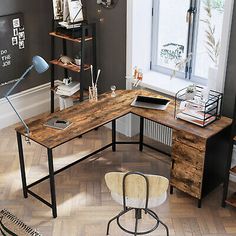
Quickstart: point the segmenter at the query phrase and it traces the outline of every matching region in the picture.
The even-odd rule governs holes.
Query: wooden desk
[[[171,102],[165,111],[161,111],[131,107],[130,104],[136,95],[143,95],[161,97],[160,95],[146,91],[140,90],[122,90],[116,91],[117,96],[112,98],[109,93],[99,96],[99,102],[92,102],[86,101],[65,110],[51,114],[45,114],[34,118],[27,122],[30,129],[30,139],[47,148],[48,156],[49,175],[27,186],[25,172],[24,159],[21,135],[25,136],[24,127],[20,127],[16,128],[19,153],[23,191],[25,199],[30,194],[52,208],[53,217],[57,217],[56,197],[54,176],[64,170],[109,147],[114,151],[116,150],[116,144],[121,144],[125,142],[116,142],[116,119],[128,114],[132,113],[140,117],[140,137],[139,141],[134,143],[139,145],[140,152],[143,150],[143,146],[148,145],[143,142],[143,128],[144,118],[169,127],[173,129],[172,163],[170,183],[171,187],[171,194],[174,187],[198,199],[198,205],[200,208],[202,198],[223,181],[227,160],[226,161],[228,146],[228,142],[232,120],[225,117],[204,128],[199,127],[181,120],[174,119],[174,101]],[[60,145],[103,125],[112,122],[112,142],[104,147],[65,167],[54,172],[52,150]],[[50,180],[51,203],[46,201],[36,194],[31,191],[30,188],[49,178]],[[72,122],[71,126],[64,130],[58,130],[44,126],[43,124],[54,115]]]

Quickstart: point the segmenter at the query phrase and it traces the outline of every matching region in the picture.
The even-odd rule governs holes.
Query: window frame
[[[175,77],[182,79],[189,80],[194,83],[205,85],[207,84],[207,78],[202,77],[195,75],[196,63],[196,54],[198,33],[198,29],[200,18],[199,9],[201,4],[200,0],[189,0],[189,10],[191,8],[195,10],[195,13],[193,13],[193,24],[189,23],[189,27],[187,41],[187,46],[185,58],[190,52],[193,55],[190,61],[185,68],[185,72],[182,72],[176,71]],[[171,75],[173,72],[173,70],[160,65],[159,66],[157,62],[158,58],[157,52],[158,54],[158,31],[159,19],[158,15],[160,7],[160,0],[153,0],[152,21],[152,30],[151,57],[150,70],[151,70],[168,75]],[[187,10],[186,13],[187,15]]]
[[[181,89],[186,84],[190,83],[189,80],[174,78],[172,81],[167,75],[150,70],[152,33],[152,4],[153,0],[145,0],[145,9],[143,6],[143,0],[127,0],[126,41],[126,89],[132,89],[133,70],[135,66],[143,69],[144,79],[140,84],[145,88],[148,83],[147,87],[156,91],[162,92],[166,94],[172,94],[173,85],[177,90],[180,85]],[[219,92],[223,92],[225,86],[226,74],[230,45],[233,16],[233,12],[235,7],[234,0],[227,0],[225,3],[225,11],[223,22],[223,28],[224,30],[221,36],[221,44],[219,60],[219,65],[217,79],[217,89]],[[154,81],[156,77],[161,83],[160,87],[158,82]]]

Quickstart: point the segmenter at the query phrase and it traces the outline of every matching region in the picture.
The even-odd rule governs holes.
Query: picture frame
[[[57,20],[65,22],[71,23],[71,24],[80,22],[84,20],[83,11],[83,4],[81,0],[52,0],[53,6],[54,21],[55,20]]]
[[[54,21],[55,20],[61,20],[63,19],[64,5],[64,0],[52,0],[53,6]]]
[[[68,1],[69,12],[70,22],[71,23],[76,23],[80,22],[84,20],[83,13],[83,5],[81,0],[66,0],[64,1]]]

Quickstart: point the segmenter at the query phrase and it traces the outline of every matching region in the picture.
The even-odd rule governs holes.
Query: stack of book
[[[59,96],[59,102],[60,110],[62,110],[72,106],[73,104],[73,99],[69,96],[71,96],[75,93],[80,90],[80,83],[78,82],[72,82],[68,85],[62,84],[57,87],[56,94],[60,95]]]
[[[78,82],[72,82],[68,85],[66,85],[64,84],[60,85],[57,87],[56,94],[63,96],[71,96],[75,93],[80,90],[80,83]]]
[[[59,109],[62,110],[70,107],[73,106],[73,99],[71,97],[63,96],[59,96]]]
[[[200,126],[203,127],[212,122],[215,120],[216,120],[216,115],[208,113],[207,113],[209,106],[207,109],[203,106],[199,105],[194,106],[193,103],[186,101],[181,103],[185,103],[183,104],[180,105],[181,108],[179,113],[177,113],[176,118],[179,118],[192,123]],[[215,108],[213,107],[211,111],[212,113],[212,110],[216,109],[216,106]]]

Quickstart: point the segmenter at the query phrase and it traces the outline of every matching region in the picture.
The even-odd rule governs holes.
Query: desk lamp
[[[12,87],[6,94],[5,97],[6,99],[9,103],[13,109],[20,120],[23,124],[25,128],[26,138],[27,143],[31,143],[30,142],[28,138],[28,137],[30,133],[29,127],[26,124],[11,102],[8,97],[17,86],[26,76],[33,68],[40,74],[46,71],[49,67],[49,66],[45,60],[42,57],[38,56],[34,56],[32,59],[32,64],[23,74]]]

